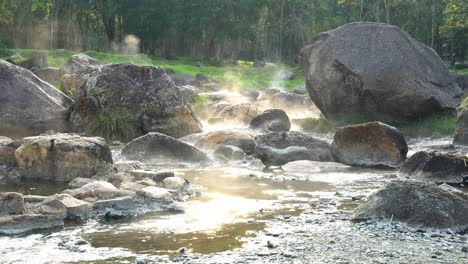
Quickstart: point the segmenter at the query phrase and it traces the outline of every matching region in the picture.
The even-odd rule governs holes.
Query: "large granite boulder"
[[[353,217],[354,221],[369,220],[397,221],[405,223],[415,227],[432,228],[449,228],[456,231],[466,230],[468,226],[468,195],[449,186],[438,186],[435,184],[426,182],[409,180],[396,180],[389,183],[381,189],[368,197],[366,202],[357,208]]]
[[[429,152],[421,151],[412,155],[403,165],[400,169],[398,174],[402,177],[407,177],[413,179],[431,181],[439,183],[445,183],[456,184],[464,182],[468,175],[468,165],[463,157],[433,151]]]
[[[76,101],[72,107],[71,119],[77,127],[88,128],[100,113],[104,111],[113,111],[117,109],[127,112],[135,121],[135,129],[139,129],[144,134],[151,132],[157,132],[178,138],[193,133],[201,132],[201,124],[190,107],[185,101],[180,91],[174,83],[168,76],[163,68],[146,66],[142,67],[125,63],[102,66],[100,70],[91,74],[89,78],[81,87]]]
[[[379,122],[372,122],[363,124],[342,127],[336,131],[332,145],[332,151],[337,161],[351,166],[374,167],[386,167],[395,168],[400,166],[406,159],[406,155],[408,151],[408,146],[402,134],[395,128]]]
[[[207,156],[202,152],[196,148],[172,137],[160,133],[152,132],[135,139],[127,144],[122,151],[122,155],[128,159],[143,161],[168,160],[184,162],[204,162],[208,160]]]
[[[40,79],[30,71],[1,60],[0,62],[0,135],[13,135],[17,137],[33,135],[39,133],[49,130],[62,131],[67,131],[69,127],[67,119],[68,108],[72,103],[71,99],[48,83]]]
[[[88,177],[111,170],[113,161],[111,152],[109,147],[102,138],[90,137],[81,137],[75,134],[59,134],[45,135],[46,134],[34,137],[24,138],[22,144],[15,152],[17,166],[24,171],[24,176],[28,178],[63,182],[70,181],[78,177]]]
[[[347,116],[357,116],[391,123],[414,119],[449,110],[454,111],[461,101],[462,92],[446,65],[432,49],[417,41],[397,27],[387,24],[362,22],[348,24],[333,30],[319,34],[313,38],[312,43],[303,48],[300,54],[300,59],[310,96],[317,106],[328,119],[340,121]]]

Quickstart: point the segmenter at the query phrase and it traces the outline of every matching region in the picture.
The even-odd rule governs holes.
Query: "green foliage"
[[[242,87],[259,90],[262,90],[272,84],[272,80],[279,69],[270,67],[260,68],[250,67],[235,65],[226,65],[222,67],[208,66],[204,65],[200,67],[197,66],[197,60],[185,58],[181,58],[177,60],[168,60],[153,56],[148,56],[140,54],[135,55],[111,53],[107,53],[92,51],[88,51],[84,53],[100,61],[108,63],[119,63],[128,62],[143,66],[160,66],[166,68],[170,68],[177,73],[194,75],[201,73],[217,80],[233,84],[234,88]],[[78,53],[78,51],[66,50],[50,50],[48,53],[48,63],[50,67],[59,68],[69,60],[72,55]],[[282,66],[295,72],[296,76],[295,80],[290,80],[280,81],[279,84],[291,90],[295,89],[305,83],[305,79],[299,67],[294,67]],[[16,61],[20,61],[28,58],[36,50],[24,49],[19,49],[15,50],[8,50],[7,56],[0,56],[0,59],[6,59],[14,55]]]
[[[196,112],[200,112],[208,105],[209,101],[208,97],[201,95],[197,95],[197,96],[193,104],[192,105],[192,109]]]
[[[324,133],[331,132],[335,129],[335,125],[330,122],[327,118],[322,115],[318,118],[307,118],[302,120],[299,125],[304,131],[309,132]]]
[[[408,124],[399,126],[400,131],[407,136],[416,137],[431,137],[435,138],[453,135],[455,130],[456,124],[456,116],[448,113],[444,114],[433,115],[415,122]]]
[[[107,110],[104,110],[99,113],[94,121],[91,125],[92,133],[99,136],[106,138],[108,140],[113,140],[117,139],[120,140],[127,141],[132,139],[138,135],[137,123],[135,119],[131,114],[126,111],[122,109],[111,109]]]

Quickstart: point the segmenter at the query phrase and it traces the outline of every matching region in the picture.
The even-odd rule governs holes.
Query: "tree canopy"
[[[447,59],[464,61],[467,56],[468,28],[468,2],[463,0],[250,0],[47,0],[0,0],[0,45],[16,48],[58,48],[106,51],[110,50],[121,51],[125,48],[125,41],[129,35],[133,36],[134,43],[140,52],[170,58],[179,56],[210,59],[216,62],[239,59],[258,60],[266,60],[289,63],[296,63],[298,51],[316,34],[350,22],[369,21],[388,23],[398,26],[420,41],[432,47],[441,55]]]

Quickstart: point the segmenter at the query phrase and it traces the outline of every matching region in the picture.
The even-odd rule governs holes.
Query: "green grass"
[[[195,112],[199,112],[203,110],[208,105],[209,101],[208,97],[201,95],[197,95],[197,96],[193,104],[192,103],[192,108]]]
[[[468,68],[464,68],[466,69],[460,69],[456,70],[456,73],[460,75],[468,75]]]
[[[272,84],[273,79],[278,70],[272,67],[258,68],[253,67],[253,63],[249,62],[245,62],[220,66],[213,66],[203,62],[201,67],[197,67],[198,60],[186,58],[181,58],[177,60],[168,60],[157,57],[142,55],[143,54],[134,55],[110,53],[105,53],[93,51],[85,51],[84,53],[100,61],[108,63],[118,63],[129,62],[137,65],[146,66],[159,66],[172,69],[177,73],[194,75],[201,73],[220,81],[230,83],[231,86],[255,90],[262,90]],[[60,68],[73,55],[80,52],[69,50],[50,50],[48,53],[48,63],[50,67]],[[279,84],[291,90],[305,84],[305,79],[299,67],[294,67],[284,66],[284,68],[293,71],[297,77],[293,80],[280,81]],[[7,50],[3,49],[0,53],[0,59],[4,59],[13,58],[15,62],[27,59],[35,50],[22,49],[18,50]]]
[[[403,124],[394,124],[406,137],[426,137],[439,138],[454,135],[457,118],[452,114],[446,113],[448,114],[441,114],[430,116],[426,118]],[[339,126],[359,124],[368,122],[372,120],[367,120],[357,117],[348,118],[339,122],[334,122],[330,121],[323,116],[316,118],[307,118],[301,121],[299,124],[304,131],[308,132],[323,133],[332,132]]]
[[[301,121],[299,125],[304,131],[309,132],[324,133],[331,132],[337,127],[325,117],[322,115],[318,118],[306,118]]]
[[[454,134],[457,120],[456,116],[449,114],[439,114],[437,115],[433,115],[410,124],[398,126],[403,134],[412,137],[428,137],[437,138],[447,136],[451,136]]]
[[[99,113],[96,117],[95,121],[90,126],[93,134],[99,136],[103,137],[109,141],[116,140],[128,141],[134,138],[138,135],[138,130],[136,127],[137,122],[133,116],[126,111],[121,109],[112,109],[108,110],[105,110]]]

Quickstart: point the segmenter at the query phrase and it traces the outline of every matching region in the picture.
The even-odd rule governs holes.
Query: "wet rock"
[[[180,86],[179,89],[180,90],[183,97],[187,103],[193,103],[195,102],[198,95],[198,94],[195,87],[190,85],[186,85],[184,86]]]
[[[24,204],[24,199],[22,194],[13,192],[8,192],[4,193],[0,193],[0,215],[20,214],[24,212],[25,209]]]
[[[247,103],[240,103],[242,104],[238,104],[224,107],[218,114],[215,118],[221,118],[223,119],[225,123],[244,124],[249,124],[254,117],[258,115],[258,109],[254,106],[251,105]]]
[[[184,86],[189,85],[193,86],[194,85],[196,80],[195,76],[190,75],[186,74],[178,74],[172,73],[174,74],[169,74],[169,76],[174,82],[177,86]]]
[[[462,110],[459,114],[457,119],[455,133],[453,143],[459,145],[468,145],[468,107],[466,107],[462,109]]]
[[[96,210],[111,210],[126,211],[130,211],[135,209],[135,203],[133,197],[129,196],[123,196],[125,197],[120,197],[112,199],[106,200],[100,200],[93,203],[93,208]]]
[[[444,188],[439,187],[433,183],[410,180],[393,180],[381,189],[367,198],[366,202],[358,207],[355,212],[353,218],[355,221],[368,220],[368,219],[389,221],[390,220],[406,223],[414,227],[433,228],[449,228],[453,230],[465,230],[468,226],[468,195],[461,192],[453,192]]]
[[[278,242],[276,241],[268,240],[267,243],[267,247],[273,249],[273,248],[277,248],[278,246]]]
[[[74,178],[73,180],[69,182],[68,186],[73,189],[76,189],[81,187],[87,184],[98,180],[90,178],[85,178],[79,177],[78,178]]]
[[[122,182],[119,187],[120,189],[135,192],[139,190],[148,186],[147,184],[142,184],[138,182]],[[155,183],[151,185],[153,186],[157,185]]]
[[[241,161],[245,159],[246,155],[244,151],[238,147],[229,145],[219,145],[217,146],[216,146],[213,153],[216,158],[223,161]]]
[[[168,203],[172,202],[172,198],[173,198],[172,194],[170,193],[168,189],[153,186],[149,186],[141,189],[136,192],[137,196],[143,198],[152,202],[164,203]]]
[[[58,131],[67,131],[69,127],[67,116],[68,108],[72,102],[68,97],[48,83],[43,81],[31,72],[25,69],[0,60],[0,86],[3,90],[0,94],[0,101],[3,105],[0,109],[0,134],[5,134],[21,136],[33,135],[39,133],[52,129]]]
[[[180,192],[181,191],[185,189],[185,188],[188,184],[185,180],[179,177],[168,177],[163,180],[164,188],[171,190],[178,191]]]
[[[466,177],[468,176],[468,166],[463,157],[432,151],[434,152],[428,152],[423,151],[413,154],[403,165],[397,174],[401,177],[408,177],[413,179],[430,181],[442,183],[449,183],[456,184],[464,182]]]
[[[331,161],[332,159],[328,148],[322,149],[309,149],[305,147],[293,146],[288,147],[283,149],[279,149],[273,148],[266,146],[257,146],[256,151],[256,155],[265,165],[270,166],[281,166],[288,163],[293,161],[304,160],[327,161]]]
[[[38,203],[42,202],[49,197],[45,196],[33,195],[25,195],[23,196],[24,200],[24,203]]]
[[[69,195],[65,194],[57,194],[59,195],[55,195],[55,200],[56,199],[62,203],[65,207],[67,212],[67,218],[70,219],[84,219],[88,217],[91,213],[92,211],[92,207],[90,203],[79,200]]]
[[[152,171],[138,170],[134,170],[129,173],[137,179],[141,179],[148,178],[154,181],[155,182],[161,182],[165,179],[169,177],[175,177],[175,174],[172,172],[162,172]]]
[[[114,164],[114,171],[118,173],[124,172],[128,172],[136,170],[143,170],[145,169],[145,165],[142,163],[138,161],[119,161],[115,163]]]
[[[63,193],[68,194],[78,199],[92,198],[101,199],[111,199],[119,197],[128,196],[134,196],[134,193],[130,191],[118,190],[115,186],[108,182],[100,181],[96,181],[85,185],[77,189],[71,189],[63,191]]]
[[[462,92],[445,64],[432,49],[417,41],[397,27],[388,24],[361,22],[348,24],[327,32],[321,33],[314,37],[312,43],[303,48],[300,54],[300,60],[311,98],[324,115],[331,120],[339,121],[347,115],[359,115],[387,122],[401,122],[405,120],[411,120],[439,112],[454,111],[461,101]],[[394,45],[388,43],[399,43]]]
[[[33,70],[33,72],[36,76],[52,85],[56,85],[58,82],[60,74],[59,75],[59,70],[60,69],[47,67],[48,68],[41,68]]]
[[[379,122],[368,123],[343,127],[336,131],[332,145],[333,153],[337,161],[352,166],[375,167],[388,167],[395,168],[401,166],[405,160],[408,149],[407,144],[402,134],[395,128]]]
[[[0,234],[5,234],[10,235],[19,234],[35,230],[42,229],[46,229],[50,228],[64,225],[62,217],[58,217],[55,215],[29,214],[23,214],[21,215],[0,216]]]
[[[135,133],[140,132],[144,134],[151,132],[157,132],[178,138],[189,134],[201,132],[201,124],[179,90],[162,68],[147,66],[143,67],[124,63],[103,66],[100,71],[94,72],[80,88],[79,94],[72,108],[70,119],[78,129],[89,130],[91,124],[101,112],[119,109],[128,113],[130,121],[134,121],[133,129]]]
[[[255,142],[254,137],[250,134],[245,132],[235,131],[214,131],[216,132],[211,132],[207,134],[202,138],[195,142],[195,146],[202,149],[213,150],[219,145],[229,145],[237,147],[243,150],[247,154],[253,154],[255,151]]]
[[[290,131],[291,125],[288,115],[283,110],[279,109],[269,109],[258,115],[250,121],[250,129],[258,129],[277,132],[284,131]]]
[[[290,162],[282,166],[282,170],[286,172],[294,172],[313,173],[317,173],[344,172],[349,171],[352,169],[350,166],[339,163],[331,162],[314,161],[308,160],[300,160],[296,161]]]
[[[316,151],[317,156],[323,161],[333,161],[333,157],[331,153],[330,144],[322,140],[316,138],[309,134],[297,131],[291,131],[287,132],[272,132],[264,134],[258,135],[255,138],[255,142],[257,147],[268,147],[274,149],[285,149],[294,146],[308,149],[309,150]],[[295,151],[299,149],[293,150]]]
[[[15,154],[16,149],[19,147],[20,143],[19,141],[16,141],[6,137],[0,136],[0,166],[13,167],[16,165]]]
[[[462,252],[467,253],[468,253],[468,247],[467,246],[463,246],[461,250]]]
[[[141,161],[156,160],[169,160],[185,162],[204,162],[208,161],[208,157],[202,152],[196,148],[174,138],[158,133],[152,132],[133,140],[124,147],[122,151],[122,155],[127,158]]]
[[[54,134],[52,135],[42,135],[34,137],[24,138],[22,144],[15,152],[17,166],[23,170],[26,178],[57,181],[70,181],[78,177],[90,177],[104,171],[110,170],[112,165],[112,155],[109,147],[102,138],[81,137],[75,134]]]

